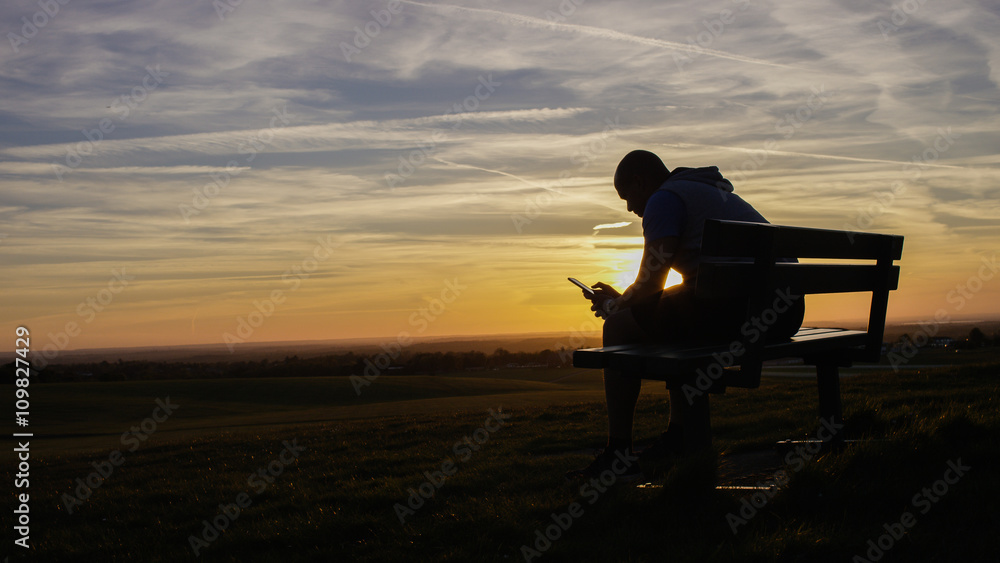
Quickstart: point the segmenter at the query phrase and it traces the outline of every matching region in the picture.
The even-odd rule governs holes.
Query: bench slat
[[[600,348],[579,349],[574,351],[572,359],[574,367],[594,369],[602,369],[607,367],[607,359],[612,354],[640,347],[641,345],[635,344],[625,345],[611,346]]]
[[[805,335],[801,336],[797,335],[788,341],[765,346],[763,359],[775,359],[785,357],[798,357],[819,354],[827,352],[857,348],[860,350],[867,342],[869,337],[867,331],[839,330],[833,333]]]
[[[880,268],[874,265],[811,264],[780,263],[774,265],[772,272],[774,286],[780,288],[789,288],[794,295],[893,290],[897,289],[900,270],[899,266],[890,266],[887,280]],[[711,295],[730,295],[748,290],[746,279],[753,273],[754,264],[731,262],[705,262],[700,265],[697,283],[699,291]]]
[[[825,332],[843,330],[841,329],[819,328],[807,328],[803,327],[797,332],[795,336],[803,336],[809,334],[821,333]]]
[[[704,229],[703,254],[709,256],[733,256],[752,257],[756,256],[766,238],[773,234],[775,255],[801,258],[878,259],[886,255],[888,249],[891,260],[899,260],[901,256],[903,236],[857,232],[731,221],[707,220]]]
[[[620,369],[639,374],[644,378],[667,381],[689,380],[695,376],[695,371],[716,363],[723,367],[740,366],[745,358],[730,355],[732,344],[708,344],[687,341],[670,344],[635,344],[576,350],[573,356],[573,366],[583,368],[605,368]],[[863,331],[822,328],[803,328],[789,340],[766,344],[763,349],[761,360],[806,356],[864,346],[868,335]],[[727,386],[741,386],[737,373],[727,373],[723,380]]]

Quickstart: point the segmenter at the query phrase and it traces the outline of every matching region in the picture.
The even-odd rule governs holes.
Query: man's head
[[[633,212],[641,218],[643,216],[648,199],[663,183],[669,177],[670,173],[658,156],[650,152],[642,150],[634,150],[626,155],[619,164],[616,170],[614,178],[614,186],[620,197],[625,200],[629,211]]]

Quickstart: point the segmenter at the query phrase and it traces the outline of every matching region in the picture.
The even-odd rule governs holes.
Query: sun
[[[668,273],[665,283],[664,288],[671,287],[683,283],[683,277],[680,273],[675,270],[671,269]]]
[[[609,269],[616,273],[613,284],[619,291],[623,291],[633,283],[638,275],[639,268],[642,256],[642,248],[625,253],[621,253]],[[683,283],[683,276],[675,270],[671,269],[668,274],[665,284],[665,288],[671,287]]]

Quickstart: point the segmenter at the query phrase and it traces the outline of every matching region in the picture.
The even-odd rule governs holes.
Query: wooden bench
[[[724,393],[727,387],[756,388],[760,385],[762,362],[782,358],[800,358],[817,369],[819,416],[834,428],[843,423],[838,369],[857,361],[876,362],[880,359],[889,292],[898,286],[899,266],[892,264],[901,257],[903,236],[729,221],[710,220],[705,223],[702,251],[706,261],[699,266],[696,293],[707,297],[745,293],[748,297],[746,322],[739,338],[728,342],[686,341],[625,345],[575,350],[572,365],[582,368],[615,368],[653,380],[663,380],[672,393],[683,392],[692,408],[686,413],[683,439],[687,452],[710,447],[711,439],[708,393]],[[789,340],[766,339],[761,328],[767,328],[783,295],[799,296],[851,292],[872,292],[867,331],[832,328],[803,328]],[[809,263],[778,262],[783,257],[811,259]],[[831,443],[842,443],[843,432],[828,437]]]

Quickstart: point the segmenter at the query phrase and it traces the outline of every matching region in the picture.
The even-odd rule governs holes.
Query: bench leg
[[[824,422],[823,427],[838,429],[843,429],[843,421],[839,379],[839,367],[835,364],[816,364],[820,417]],[[832,435],[829,441],[836,445],[843,444],[844,437],[843,432],[827,430]]]
[[[694,398],[684,415],[683,449],[688,454],[710,449],[712,444],[709,403],[709,393],[704,393]],[[670,392],[681,392],[679,390]]]

